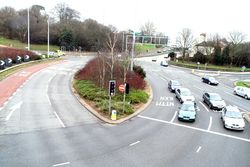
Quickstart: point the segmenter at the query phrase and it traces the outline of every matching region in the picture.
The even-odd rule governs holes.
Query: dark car
[[[168,88],[171,92],[175,92],[176,89],[181,87],[180,83],[176,80],[170,80],[168,83]]]
[[[195,102],[191,101],[185,101],[181,106],[180,108],[179,106],[178,119],[179,120],[186,121],[190,121],[194,122],[196,118],[196,112],[199,111],[199,110]]]
[[[202,76],[202,80],[205,84],[206,83],[210,85],[218,85],[219,83],[214,77],[208,76],[204,76],[203,78]]]
[[[226,105],[224,100],[223,100],[219,94],[215,93],[204,93],[203,96],[203,101],[208,105],[210,109],[214,109],[219,110],[223,109]]]

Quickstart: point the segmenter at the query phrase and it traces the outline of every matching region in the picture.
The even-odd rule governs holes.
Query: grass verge
[[[241,68],[239,67],[232,67],[224,66],[210,65],[200,64],[199,67],[200,70],[207,70],[222,71],[237,72],[241,72]],[[198,69],[198,65],[196,63],[190,62],[183,62],[179,61],[179,62],[174,61],[170,61],[169,64],[183,67],[194,69]],[[245,71],[246,72],[250,72],[250,68],[246,68]]]
[[[18,40],[9,39],[2,37],[0,37],[0,45],[5,45],[5,46],[13,48],[26,49],[27,45],[26,43],[23,43]],[[47,51],[47,44],[43,45],[45,44],[31,44],[30,47],[31,51],[32,50]],[[59,50],[59,46],[54,45],[50,45],[50,49],[51,51],[55,51]]]
[[[110,118],[109,113],[109,100],[108,91],[104,89],[102,89],[96,86],[92,82],[85,80],[74,80],[73,86],[80,96],[90,105],[102,115],[106,117],[106,118]],[[117,111],[117,119],[119,119],[127,116],[135,112],[136,108],[141,104],[146,103],[149,98],[149,95],[143,90],[131,90],[129,94],[129,95],[126,96],[126,102],[125,100],[124,111],[123,108],[123,94],[117,91],[115,96],[113,97],[112,98],[112,102],[111,109]]]
[[[245,87],[250,88],[250,81],[237,81],[236,84],[236,86],[241,86]]]

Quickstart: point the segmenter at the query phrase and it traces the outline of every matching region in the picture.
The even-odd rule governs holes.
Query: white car
[[[238,86],[237,85],[234,89],[234,94],[244,97],[246,99],[250,99],[250,89],[246,87]]]
[[[160,64],[162,65],[160,66],[168,67],[168,61],[166,60],[162,60]]]
[[[185,101],[195,101],[195,97],[192,95],[191,91],[187,88],[178,88],[175,90],[176,98],[181,102],[179,103],[183,103]]]
[[[221,117],[225,128],[229,129],[240,130],[244,130],[245,126],[245,123],[241,113],[237,107],[235,106],[225,106],[227,107],[223,108]]]

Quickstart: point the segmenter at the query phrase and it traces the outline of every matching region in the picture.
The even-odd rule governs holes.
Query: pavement
[[[34,66],[26,68],[13,74],[0,82],[0,88],[1,92],[0,101],[0,108],[4,106],[8,101],[9,98],[15,93],[18,88],[22,86],[23,83],[35,73],[49,66],[61,63],[61,61],[57,62],[50,62],[50,63],[34,65]]]

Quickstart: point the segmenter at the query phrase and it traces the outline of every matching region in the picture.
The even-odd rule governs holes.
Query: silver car
[[[225,128],[229,129],[240,130],[244,130],[245,126],[245,123],[241,113],[237,107],[235,106],[225,106],[227,107],[223,108],[221,117]]]
[[[195,97],[192,95],[191,91],[187,88],[178,88],[175,90],[176,98],[181,102],[179,103],[183,103],[185,101],[195,101]]]
[[[239,86],[238,86],[234,88],[234,94],[236,94],[245,98],[246,99],[250,99],[250,88]]]

